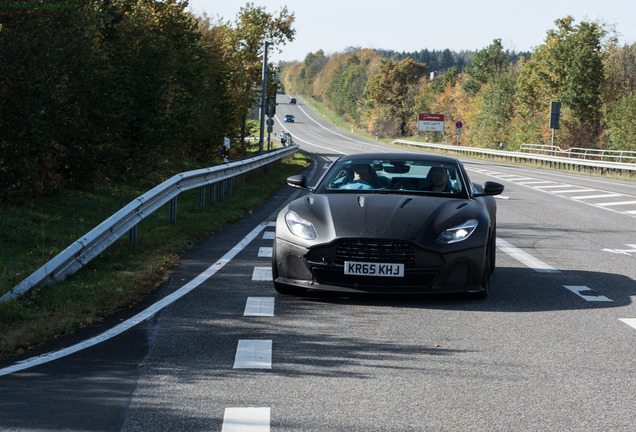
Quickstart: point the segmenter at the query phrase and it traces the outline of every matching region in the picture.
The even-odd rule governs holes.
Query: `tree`
[[[369,97],[376,107],[386,113],[387,117],[392,120],[402,136],[405,134],[405,128],[409,119],[414,116],[414,88],[427,73],[429,68],[424,64],[416,63],[411,57],[396,63],[384,61],[377,72],[369,77]]]
[[[495,39],[491,45],[477,52],[473,58],[471,67],[466,68],[466,72],[469,78],[464,83],[464,90],[475,95],[481,86],[504,72],[508,65],[509,54],[503,51],[503,47],[500,39]]]
[[[608,142],[608,147],[612,149],[621,150],[636,151],[636,124],[633,122],[636,117],[636,93],[630,93],[620,98],[612,107],[605,120],[607,128]]]
[[[237,71],[241,71],[241,78],[234,83],[237,87],[232,90],[236,96],[236,104],[242,117],[240,139],[240,146],[242,147],[246,133],[245,129],[248,110],[254,106],[254,99],[257,95],[254,89],[261,89],[262,68],[264,53],[264,41],[270,42],[270,48],[280,50],[280,46],[294,40],[295,32],[293,25],[295,18],[293,13],[289,13],[288,9],[284,7],[275,15],[268,13],[264,7],[256,6],[252,3],[248,3],[243,7],[241,7],[235,21],[234,30],[230,35],[230,42]],[[271,87],[269,97],[273,98],[275,94],[275,88]],[[273,64],[270,68],[271,76],[275,75]]]
[[[474,144],[480,144],[486,147],[497,148],[499,143],[508,143],[510,139],[513,119],[517,76],[512,69],[507,72],[496,75],[483,85],[472,101],[467,121],[470,125],[470,135]]]
[[[554,21],[558,28],[548,31],[544,44],[534,50],[529,61],[522,63],[518,86],[519,90],[518,100],[521,105],[521,112],[530,115],[538,111],[542,112],[546,119],[550,100],[562,102],[563,124],[569,143],[588,147],[599,135],[601,113],[600,94],[604,77],[601,42],[605,32],[598,23],[582,22],[576,27],[572,16]]]

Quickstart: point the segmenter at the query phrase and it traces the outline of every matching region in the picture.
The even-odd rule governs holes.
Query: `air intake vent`
[[[377,240],[341,240],[338,245],[336,255],[336,263],[342,264],[346,261],[369,262],[400,263],[407,265],[414,265],[414,248],[409,242]]]

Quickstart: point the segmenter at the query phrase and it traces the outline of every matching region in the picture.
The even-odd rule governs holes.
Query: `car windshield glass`
[[[441,194],[456,195],[462,193],[463,185],[455,165],[423,160],[348,160],[337,162],[323,181],[327,191],[353,191],[366,190],[389,191],[428,194]]]

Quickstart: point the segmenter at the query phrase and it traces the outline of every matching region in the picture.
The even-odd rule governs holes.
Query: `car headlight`
[[[462,241],[466,239],[474,232],[478,225],[478,219],[469,219],[464,223],[460,225],[449,228],[444,231],[439,235],[437,239],[437,243],[442,244],[448,244]]]
[[[288,228],[293,234],[303,239],[308,240],[312,240],[316,238],[316,232],[314,226],[308,221],[303,219],[294,212],[292,211],[288,211],[285,216],[285,220]]]

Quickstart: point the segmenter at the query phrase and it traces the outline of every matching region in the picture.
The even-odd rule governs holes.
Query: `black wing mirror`
[[[473,195],[477,197],[480,196],[489,196],[498,195],[502,193],[505,187],[504,185],[495,182],[487,181],[484,185],[482,191]]]
[[[307,186],[307,178],[303,175],[295,175],[287,178],[287,184],[292,187],[304,190],[311,191],[313,190]]]

